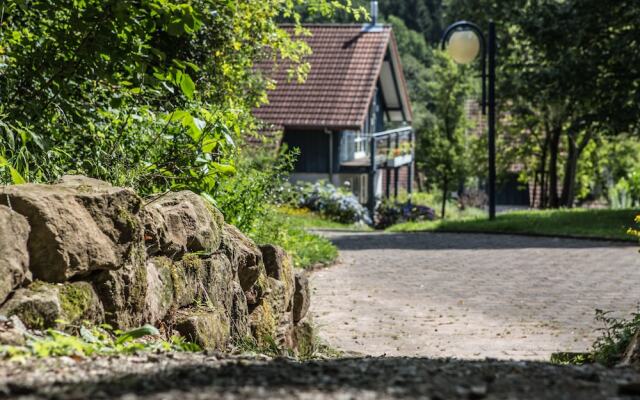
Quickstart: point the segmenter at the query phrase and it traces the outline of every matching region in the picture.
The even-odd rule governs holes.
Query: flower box
[[[408,164],[412,162],[412,155],[410,154],[405,154],[407,155],[403,155],[392,158],[388,160],[388,166],[391,167],[397,167],[402,166]]]

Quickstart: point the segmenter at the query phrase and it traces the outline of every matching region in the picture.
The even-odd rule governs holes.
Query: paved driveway
[[[597,334],[595,330],[601,326],[593,320],[596,307],[624,316],[636,310],[640,299],[640,257],[637,248],[608,242],[498,235],[431,233],[394,234],[374,233],[326,233],[341,249],[341,264],[312,274],[312,312],[323,339],[333,346],[342,350],[373,355],[515,359],[547,360],[553,351],[587,351]]]

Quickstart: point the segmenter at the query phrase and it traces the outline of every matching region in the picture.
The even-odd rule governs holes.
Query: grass
[[[305,269],[320,264],[328,265],[332,263],[338,258],[338,249],[327,239],[316,234],[311,233],[306,230],[316,226],[317,218],[307,218],[296,215],[290,215],[279,209],[273,209],[251,235],[252,239],[259,244],[271,243],[281,246],[292,256],[295,268]]]
[[[466,218],[451,220],[442,220],[400,224],[390,227],[387,231],[396,232],[425,231],[475,232],[524,234],[606,239],[629,241],[634,241],[638,239],[628,234],[628,230],[633,226],[634,217],[640,211],[636,210],[572,209],[564,209],[560,210],[539,210],[521,211],[499,214],[495,221],[490,221],[486,218]]]
[[[284,218],[285,218],[294,225],[302,228],[309,229],[345,230],[354,231],[371,231],[372,229],[366,225],[358,224],[346,224],[330,220],[318,214],[305,209],[301,209],[286,207],[278,207],[277,212]]]
[[[459,208],[456,200],[448,200],[445,209],[445,216],[447,220],[453,220],[471,218],[479,218],[485,215],[487,213],[480,208],[468,207],[464,209]],[[432,208],[439,217],[441,213],[442,202],[441,194],[437,192],[415,192],[410,195],[412,204],[426,206]],[[409,194],[405,191],[400,191],[398,198],[399,202],[404,203],[409,200]]]

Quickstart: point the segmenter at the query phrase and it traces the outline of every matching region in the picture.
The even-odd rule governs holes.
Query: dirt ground
[[[607,369],[601,366],[565,367],[536,362],[478,361],[414,358],[346,358],[334,360],[320,360],[301,363],[290,359],[236,358],[206,354],[169,354],[91,359],[79,361],[67,358],[32,361],[24,365],[0,365],[0,398],[25,400],[48,399],[64,400],[79,399],[165,400],[244,399],[338,399],[342,400],[395,399],[429,399],[433,400],[466,399],[530,399],[561,400],[640,399],[640,373],[626,369]]]
[[[558,351],[585,351],[591,346],[600,325],[593,319],[597,308],[627,316],[637,309],[640,296],[640,256],[636,247],[610,242],[496,235],[433,233],[386,234],[382,233],[327,233],[340,249],[342,262],[312,275],[312,311],[323,339],[338,349],[368,355],[474,358],[486,358],[528,360],[549,360],[551,353]]]

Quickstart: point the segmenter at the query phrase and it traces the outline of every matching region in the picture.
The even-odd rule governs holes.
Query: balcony
[[[354,139],[356,150],[352,159],[340,163],[340,170],[344,172],[371,172],[380,169],[398,168],[412,163],[414,159],[414,135],[411,127],[404,127],[400,128],[361,136]]]

